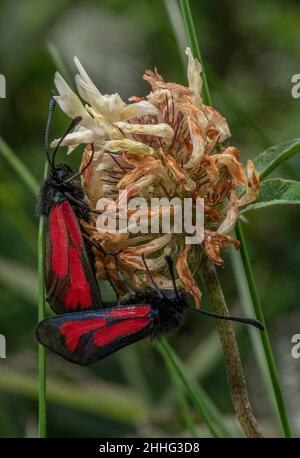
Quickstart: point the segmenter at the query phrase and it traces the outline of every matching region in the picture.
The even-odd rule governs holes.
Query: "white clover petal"
[[[86,129],[82,129],[82,130],[68,134],[63,140],[61,143],[61,146],[66,146],[70,147],[73,146],[77,146],[81,144],[87,144],[92,143],[95,139],[95,133],[91,130]],[[51,142],[51,148],[56,147],[60,139],[56,139]]]
[[[157,108],[151,103],[148,101],[145,100],[127,105],[120,113],[120,119],[124,121],[136,117],[140,117],[152,115],[155,116],[155,115],[159,115],[160,113],[159,109]]]
[[[146,144],[132,140],[128,139],[124,139],[120,140],[114,140],[106,141],[105,145],[105,149],[111,152],[116,152],[123,151],[123,150],[135,152],[148,155],[154,155],[154,150]]]
[[[108,95],[104,95],[104,104],[103,109],[106,109],[106,114],[104,110],[104,113],[103,113],[106,118],[112,122],[120,117],[120,112],[125,108],[126,104],[119,95],[120,94],[116,93],[114,94]]]
[[[72,90],[61,75],[56,71],[54,81],[57,89],[59,93],[59,96],[54,96],[55,100],[59,105],[62,110],[66,114],[73,119],[79,116],[83,119],[80,121],[80,125],[88,129],[92,129],[96,128],[94,121],[91,116],[87,112],[79,98]]]
[[[155,124],[132,124],[124,122],[115,122],[114,125],[121,129],[124,134],[139,134],[148,135],[152,136],[152,135],[161,137],[165,139],[170,139],[174,137],[174,132],[170,125],[165,123]]]
[[[195,96],[195,101],[199,104],[203,103],[202,102],[201,94],[202,90],[202,79],[201,77],[202,67],[198,59],[194,58],[191,52],[190,48],[187,47],[185,51],[185,52],[188,57],[187,75],[188,79],[189,87],[194,92]]]
[[[103,95],[101,93],[94,84],[91,80],[77,57],[75,57],[74,60],[76,66],[79,72],[80,73],[76,75],[75,79],[78,90],[82,98],[85,100],[100,113],[110,122],[120,119],[120,113],[125,106],[126,108],[126,104],[116,92],[116,94],[108,95],[107,94]]]
[[[98,107],[98,105],[101,106],[103,102],[103,96],[98,89],[94,84],[90,78],[77,57],[74,57],[74,61],[79,73],[75,76],[75,80],[77,87],[80,96],[92,106]]]
[[[119,129],[118,129],[105,119],[105,117],[101,114],[96,111],[92,108],[90,106],[86,105],[86,109],[92,116],[96,125],[98,126],[100,131],[103,138],[108,138],[116,140],[122,138],[123,138],[123,136],[120,131]]]

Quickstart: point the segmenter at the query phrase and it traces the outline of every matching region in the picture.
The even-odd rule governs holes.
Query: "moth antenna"
[[[161,298],[165,298],[165,296],[155,281],[147,264],[146,261],[144,253],[141,255],[142,259],[142,260],[146,270],[146,273],[151,282],[153,286],[153,287]]]
[[[50,99],[48,113],[44,138],[44,146],[48,162],[51,168],[52,166],[52,162],[50,158],[50,156],[49,149],[50,151],[49,143],[49,139],[50,131],[52,123],[54,111],[55,110],[56,102],[54,98],[54,91],[50,91]]]
[[[128,285],[126,281],[125,281],[121,271],[119,267],[119,262],[118,255],[119,254],[115,253],[114,254],[116,269],[118,275],[120,280],[125,287],[127,291],[130,295],[134,296],[136,295],[136,291]]]
[[[174,263],[172,258],[170,257],[172,256],[167,255],[165,258],[167,262],[169,271],[172,281],[175,293],[178,300],[180,300],[180,297],[178,289],[176,283],[175,275],[174,270]]]
[[[56,154],[63,141],[69,133],[71,133],[75,127],[79,124],[82,119],[83,118],[79,116],[72,119],[72,120],[64,134],[60,139],[53,153],[51,163],[52,163],[52,167],[55,167],[55,160]]]
[[[245,318],[228,315],[221,315],[217,314],[201,309],[196,309],[192,307],[189,308],[194,311],[202,314],[208,316],[218,319],[227,320],[241,323],[251,325],[257,328],[262,331],[266,330],[265,329],[262,323],[258,320],[250,318]]]
[[[83,174],[85,170],[89,167],[93,160],[95,151],[94,152],[94,147],[93,143],[91,143],[92,153],[90,158],[88,162],[83,168],[83,169],[76,173],[72,176],[68,178],[68,179],[64,181],[64,184],[66,184],[72,181]],[[100,211],[99,213],[101,213]]]

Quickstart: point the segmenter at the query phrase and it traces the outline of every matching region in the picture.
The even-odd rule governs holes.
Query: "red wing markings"
[[[61,335],[65,336],[66,340],[66,347],[71,351],[75,351],[78,345],[80,337],[86,334],[91,331],[98,329],[99,327],[103,327],[108,321],[104,318],[100,318],[96,319],[88,320],[90,319],[79,321],[68,321],[64,323],[59,327],[59,331]]]
[[[66,276],[68,272],[68,255],[67,251],[68,241],[68,236],[65,223],[64,222],[62,208],[62,203],[54,206],[51,210],[50,215],[50,230],[52,250],[51,263],[52,268],[55,274],[58,278],[62,278]]]
[[[53,206],[50,213],[50,222],[51,258],[51,267],[55,275],[58,279],[57,285],[59,281],[63,282],[65,278],[69,277],[69,281],[65,280],[65,287],[67,290],[65,293],[65,308],[75,310],[80,306],[84,309],[92,306],[92,299],[90,286],[87,280],[83,265],[82,252],[84,248],[83,240],[75,214],[71,206],[66,200]]]
[[[60,335],[65,337],[65,345],[69,351],[74,352],[77,348],[81,337],[93,331],[92,338],[93,344],[98,347],[104,347],[122,337],[137,333],[147,327],[151,322],[149,315],[151,308],[150,306],[137,306],[133,307],[127,307],[111,310],[106,314],[98,318],[75,320],[70,319],[59,326],[59,331]]]
[[[68,233],[71,239],[73,244],[78,250],[82,249],[84,245],[83,243],[83,239],[79,230],[78,229],[78,222],[71,206],[67,201],[63,201],[61,205],[62,209],[63,217]]]
[[[129,307],[124,306],[121,308],[116,309],[112,309],[109,313],[109,317],[114,318],[129,318],[130,316],[139,317],[143,317],[147,316],[150,311],[151,310],[149,306],[145,305],[146,306],[138,306],[132,307],[134,306],[127,306]]]
[[[139,332],[150,324],[150,320],[147,318],[133,318],[118,322],[117,322],[107,326],[93,334],[93,341],[95,345],[99,347],[103,347],[107,345],[121,337]]]
[[[70,287],[66,293],[65,300],[65,305],[67,308],[76,309],[79,304],[84,308],[90,307],[92,305],[91,300],[90,287],[86,279],[78,250],[71,246],[70,246],[68,250],[69,258],[70,280]]]

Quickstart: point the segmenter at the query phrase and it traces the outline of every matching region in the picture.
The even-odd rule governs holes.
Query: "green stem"
[[[249,334],[256,361],[261,373],[261,376],[264,384],[267,397],[269,398],[270,404],[278,418],[280,420],[277,407],[276,399],[274,393],[272,381],[268,367],[266,356],[262,343],[261,336],[254,327],[248,326],[247,329],[241,326],[237,329],[244,331],[246,330]],[[245,316],[254,317],[256,314],[253,305],[244,269],[240,252],[230,245],[229,252],[231,257],[233,272],[238,291],[238,295],[240,302],[240,306],[243,311]],[[236,234],[234,238],[237,238]]]
[[[0,138],[0,151],[4,157],[24,183],[35,196],[38,194],[39,186],[36,180],[31,173],[1,137]],[[43,438],[46,437],[46,365],[45,348],[39,345],[38,350],[39,391],[39,437]],[[44,275],[45,251],[45,241],[44,220],[41,216],[39,221],[38,242],[38,267],[39,289],[38,312],[38,321],[45,319],[45,298]],[[48,172],[48,164],[46,163],[44,171],[44,177],[46,177]]]
[[[176,369],[169,358],[164,352],[164,347],[161,352],[163,356],[171,378],[175,386],[178,403],[181,410],[183,419],[184,419],[187,429],[190,431],[191,437],[197,437],[197,433],[192,413],[191,408],[186,397],[186,394],[179,378],[178,377]]]
[[[244,375],[240,357],[238,347],[233,328],[232,322],[217,319],[216,324],[223,349],[225,365],[232,399],[235,411],[240,424],[244,432],[247,437],[263,437],[252,411],[248,397]],[[215,267],[211,260],[207,259],[203,264],[201,272],[202,279],[205,287],[207,296],[213,312],[220,315],[229,315],[221,287],[219,281]]]
[[[0,139],[0,152],[7,162],[9,163],[16,173],[35,196],[38,194],[39,186],[35,178],[13,151],[7,144],[1,136]]]
[[[284,401],[280,385],[279,377],[272,350],[267,328],[266,331],[260,334],[265,356],[269,371],[276,400],[278,412],[281,420],[282,428],[286,437],[292,437],[293,434],[289,422],[287,412]],[[254,276],[250,260],[244,235],[241,223],[239,221],[236,226],[236,230],[237,236],[241,244],[240,251],[248,285],[256,316],[266,327],[266,325],[262,305],[258,295]]]
[[[38,347],[38,361],[39,383],[39,438],[46,438],[47,418],[46,391],[46,359],[45,348],[39,344]],[[38,311],[38,322],[39,322],[45,319],[45,285],[44,281],[45,257],[45,222],[43,216],[41,216],[39,221],[38,244],[38,270],[39,288]],[[48,162],[46,162],[44,172],[44,179],[48,173]]]
[[[188,395],[191,401],[197,410],[200,416],[204,421],[213,437],[230,437],[231,435],[227,429],[221,416],[210,400],[200,386],[196,385],[193,379],[189,377],[186,370],[179,359],[166,340],[163,339],[157,343],[156,346],[164,359],[168,367],[172,366]]]

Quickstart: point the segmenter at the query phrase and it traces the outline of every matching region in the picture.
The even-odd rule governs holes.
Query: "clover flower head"
[[[172,288],[171,282],[166,273],[166,254],[170,255],[176,260],[177,282],[194,297],[197,307],[201,299],[201,293],[191,270],[196,268],[203,256],[208,256],[216,265],[222,265],[221,249],[232,243],[238,248],[239,243],[229,235],[239,216],[239,209],[256,199],[259,191],[259,178],[252,161],[247,161],[246,172],[240,161],[240,151],[235,147],[221,144],[231,136],[226,119],[215,109],[203,103],[202,90],[201,66],[188,47],[186,53],[188,57],[187,72],[188,86],[166,82],[157,71],[145,71],[144,78],[151,87],[150,93],[144,97],[131,97],[126,104],[118,94],[104,95],[96,88],[77,58],[75,62],[78,72],[75,79],[80,98],[70,88],[58,72],[55,77],[55,84],[59,94],[56,99],[62,110],[72,118],[81,115],[80,125],[62,141],[62,145],[68,147],[71,153],[78,145],[86,144],[82,160],[82,168],[87,162],[91,154],[91,142],[95,153],[92,166],[85,170],[82,180],[91,207],[96,207],[99,199],[105,197],[113,199],[118,210],[121,204],[120,191],[127,191],[127,198],[142,197],[148,201],[152,197],[173,199],[204,198],[204,239],[200,245],[186,245],[184,234],[171,233],[165,234],[104,233],[97,230],[96,215],[86,228],[94,242],[105,252],[118,254],[119,269],[127,276],[134,285],[151,284],[142,259],[143,254],[154,280],[162,288]],[[122,287],[114,259],[97,251],[97,269],[101,277],[109,276],[118,287]],[[151,212],[163,214],[165,208],[161,207],[151,208]]]

